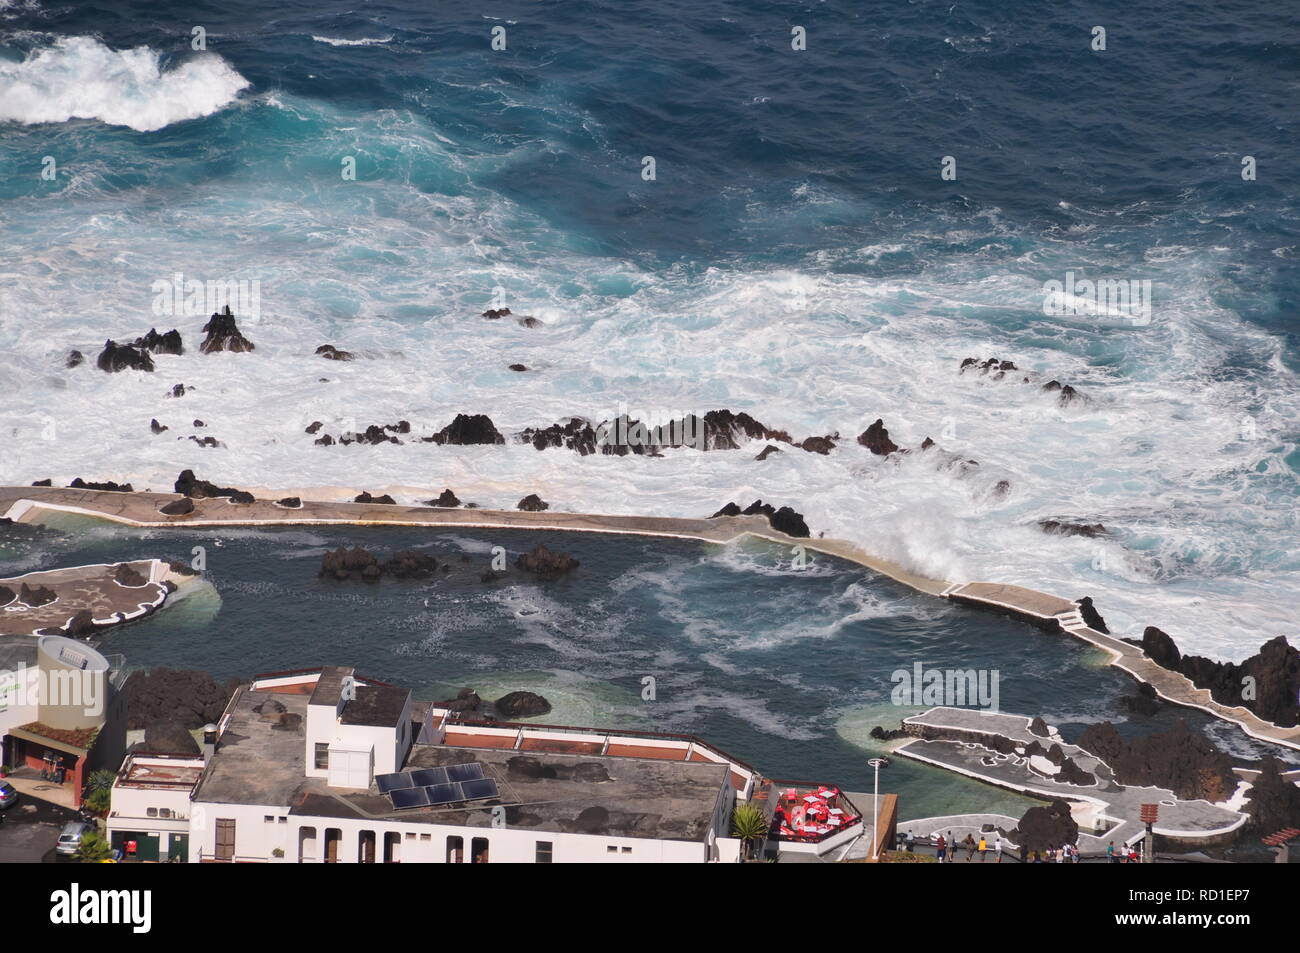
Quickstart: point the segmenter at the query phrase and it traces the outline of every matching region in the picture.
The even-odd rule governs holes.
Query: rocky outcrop
[[[127,727],[132,730],[145,729],[151,724],[171,720],[186,729],[196,729],[219,720],[230,698],[239,684],[239,679],[233,677],[222,683],[202,671],[158,667],[151,670],[133,673],[128,684],[127,697]]]
[[[405,550],[396,553],[382,564],[381,569],[384,574],[397,579],[423,579],[432,576],[439,566],[436,559],[426,553],[414,550]]]
[[[1271,754],[1264,757],[1260,770],[1249,791],[1246,811],[1252,820],[1252,825],[1259,834],[1266,836],[1290,828],[1300,828],[1300,789],[1294,782],[1282,777],[1283,765]]]
[[[135,340],[132,346],[138,349],[154,353],[178,355],[183,354],[184,349],[181,335],[179,331],[175,329],[161,334],[152,327],[147,334]]]
[[[542,696],[528,691],[515,691],[509,693],[496,701],[493,706],[496,712],[497,716],[505,720],[514,720],[540,716],[548,714],[552,711],[552,705]]]
[[[1143,632],[1142,649],[1157,664],[1185,675],[1199,688],[1209,690],[1214,700],[1226,706],[1244,706],[1263,719],[1281,727],[1292,727],[1300,724],[1300,651],[1290,645],[1284,636],[1279,636],[1265,643],[1256,654],[1240,663],[1221,662],[1198,656],[1182,656],[1170,636],[1155,627],[1149,627]]]
[[[155,367],[152,359],[148,352],[129,345],[120,345],[111,339],[106,341],[103,351],[99,354],[96,364],[100,370],[113,373],[125,370],[154,371]]]
[[[447,488],[435,499],[425,501],[425,505],[444,508],[453,508],[458,507],[462,504],[451,489]]]
[[[453,422],[431,437],[423,438],[425,442],[430,442],[440,445],[491,445],[504,444],[504,438],[488,416],[480,414],[475,415],[457,414]]]
[[[517,363],[508,365],[508,369],[509,369],[515,372],[520,372],[520,373],[528,371],[527,366]]]
[[[549,509],[549,505],[536,494],[530,494],[519,501],[517,505],[518,510],[530,512],[540,512]]]
[[[287,508],[296,509],[302,507],[302,501],[298,496],[282,498],[276,501],[278,505]]]
[[[159,508],[159,512],[165,515],[176,516],[187,515],[195,511],[195,507],[193,502],[188,496],[184,498],[166,503]]]
[[[1122,708],[1133,714],[1145,716],[1149,716],[1158,712],[1160,708],[1160,700],[1153,686],[1146,682],[1138,683],[1134,694],[1120,697],[1119,703]]]
[[[69,487],[74,488],[101,491],[118,492],[123,492],[127,493],[134,492],[132,484],[128,483],[120,484],[110,481],[102,482],[95,482],[85,481],[81,478],[74,478]]]
[[[338,349],[330,344],[324,344],[316,348],[315,354],[330,360],[339,361],[350,361],[354,360],[354,355],[350,352]]]
[[[543,326],[543,322],[541,320],[529,315],[518,317],[516,322],[522,327],[531,329]]]
[[[1056,800],[1049,806],[1038,806],[1028,809],[1019,822],[1016,830],[1010,833],[1010,839],[1027,850],[1040,852],[1061,847],[1066,844],[1076,844],[1078,837],[1078,826],[1071,815],[1069,807],[1064,801]]]
[[[540,450],[562,446],[585,455],[598,452],[609,455],[648,454],[667,448],[687,448],[706,451],[738,449],[743,441],[765,439],[793,443],[788,432],[771,429],[748,414],[723,409],[710,411],[702,416],[691,414],[653,427],[626,415],[604,421],[594,427],[586,419],[577,417],[542,428],[528,428],[518,434],[518,438]],[[809,449],[819,453],[830,438],[815,437]]]
[[[113,578],[118,585],[131,588],[137,588],[145,586],[149,580],[128,563],[120,563],[115,567]]]
[[[808,437],[797,446],[806,451],[816,453],[823,455],[828,455],[834,449],[836,445],[834,441],[839,438],[837,433],[833,435]]]
[[[12,589],[6,586],[0,585],[0,609],[17,599],[17,593]]]
[[[775,453],[781,453],[784,451],[772,444],[768,444],[755,457],[756,462],[764,460],[769,456]]]
[[[769,522],[773,529],[793,537],[806,538],[810,536],[810,531],[802,515],[787,506],[783,506],[769,516]]]
[[[982,375],[989,375],[991,380],[1000,380],[1007,378],[1008,374],[1019,370],[1013,362],[992,358],[982,361],[977,358],[966,358],[961,362],[959,373],[964,374],[977,371]],[[1058,404],[1063,407],[1078,402],[1084,402],[1087,398],[1070,385],[1062,385],[1058,380],[1051,380],[1039,386],[1041,391],[1055,394]],[[1021,373],[1016,375],[1022,384],[1031,384],[1031,374]],[[1038,379],[1038,375],[1032,375],[1034,379]]]
[[[480,710],[482,703],[481,697],[471,688],[462,688],[454,699],[433,702],[432,707],[458,713],[475,713]]]
[[[207,354],[225,351],[238,353],[254,351],[255,347],[238,329],[235,317],[227,304],[221,312],[212,314],[202,330],[207,335],[200,347],[201,353]]]
[[[898,446],[890,439],[889,434],[883,423],[883,419],[879,418],[857,437],[857,442],[876,455],[886,456],[899,450]]]
[[[31,485],[34,487],[45,486],[52,486],[52,478],[46,478],[41,480],[33,481]]]
[[[1214,802],[1226,801],[1236,788],[1231,759],[1201,734],[1192,732],[1182,719],[1174,729],[1126,741],[1109,721],[1087,726],[1077,740],[1078,745],[1105,762],[1113,771],[1118,782],[1126,786],[1155,786],[1170,789],[1181,799],[1204,799]]]
[[[1088,524],[1067,522],[1055,520],[1040,520],[1037,524],[1042,531],[1050,535],[1071,536],[1080,536],[1088,538],[1097,538],[1109,536],[1109,532],[1104,525],[1100,523]]]
[[[741,508],[734,502],[729,502],[709,517],[711,519],[722,517],[732,517],[742,515]]]
[[[1041,716],[1035,716],[1029,724],[1028,729],[1034,735],[1045,738],[1050,736],[1049,728]]]
[[[515,564],[518,569],[545,577],[556,577],[577,569],[580,564],[578,560],[566,553],[553,553],[544,544],[540,544],[532,550],[517,557]]]
[[[163,433],[169,429],[166,425],[161,425],[157,419],[153,418],[150,422],[150,430],[155,435]]]
[[[489,309],[482,313],[482,317],[493,320],[512,315],[510,308],[502,308],[500,309]]]
[[[185,396],[186,392],[186,386],[182,383],[178,383],[172,387],[167,396],[170,398],[179,398]]]
[[[65,368],[70,369],[75,368],[81,365],[86,361],[83,353],[76,349],[69,351],[65,359]]]
[[[47,587],[39,585],[32,587],[25,583],[21,583],[17,601],[31,608],[35,608],[49,604],[56,600],[56,593]]]
[[[1095,631],[1105,634],[1109,634],[1109,630],[1106,626],[1104,620],[1095,607],[1091,597],[1084,597],[1075,601],[1080,613],[1087,626]]]
[[[346,548],[341,547],[336,550],[324,553],[318,576],[324,578],[332,578],[342,581],[359,579],[370,582],[378,582],[382,575],[382,570],[377,559],[373,554],[361,547]]]
[[[228,498],[233,503],[246,504],[253,503],[255,499],[252,494],[234,488],[224,487],[219,487],[209,481],[197,479],[192,470],[187,469],[181,472],[174,484],[174,492],[191,498]]]
[[[353,502],[357,503],[368,504],[396,505],[396,502],[391,495],[385,494],[377,497],[373,496],[367,491],[363,491],[354,498]]]
[[[201,749],[191,732],[177,721],[156,721],[146,725],[144,731],[143,750],[150,753],[195,756],[201,754]]]

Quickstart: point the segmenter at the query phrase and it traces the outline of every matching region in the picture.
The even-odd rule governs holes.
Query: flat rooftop
[[[309,695],[254,690],[242,685],[231,702],[229,720],[220,736],[219,747],[210,764],[208,773],[194,793],[194,799],[218,803],[289,806],[305,777],[305,726]]]
[[[437,824],[491,828],[493,806],[505,805],[507,827],[554,833],[580,833],[621,837],[705,841],[719,799],[728,782],[728,765],[694,761],[678,761],[433,745],[414,745],[407,763],[407,769],[475,762],[483,764],[484,776],[496,780],[501,797],[459,808],[434,807],[394,810],[389,799],[374,788],[366,792],[332,789],[317,779],[306,780],[291,807],[292,814],[344,818],[372,818],[409,823]]]
[[[200,759],[197,763],[147,758],[143,760],[131,758],[125,770],[125,775],[117,780],[119,785],[132,787],[147,788],[153,787],[168,788],[175,786],[191,786],[198,781],[202,774],[204,766]]]

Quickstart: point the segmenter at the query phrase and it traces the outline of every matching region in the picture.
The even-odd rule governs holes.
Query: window
[[[431,841],[431,834],[420,834],[420,841]]]
[[[541,864],[548,864],[552,863],[553,857],[553,842],[538,841],[536,844],[535,862]]]
[[[632,852],[632,848],[626,846],[621,848],[621,852],[624,854],[629,854]]]
[[[616,845],[608,845],[607,848],[607,853],[617,853],[618,849]]]
[[[155,807],[150,807],[146,809],[146,816],[152,818],[156,818],[158,815],[158,809]]]
[[[413,832],[407,832],[404,837],[408,840],[415,840],[417,835]]]
[[[215,841],[215,858],[220,861],[232,861],[234,856],[235,840],[235,820],[220,818],[216,820]]]
[[[471,863],[477,864],[489,862],[489,846],[487,838],[473,838],[471,842]]]
[[[446,859],[446,863],[463,863],[463,838],[458,836],[450,836],[447,838]]]
[[[160,818],[168,819],[172,817],[173,813],[171,809],[167,808],[160,808],[158,813]]]
[[[327,770],[329,763],[329,747],[328,743],[315,743],[315,769]]]
[[[288,817],[282,816],[278,818],[278,823],[283,824],[287,823],[287,818]]]
[[[264,823],[274,823],[274,815],[268,815],[264,817]]]

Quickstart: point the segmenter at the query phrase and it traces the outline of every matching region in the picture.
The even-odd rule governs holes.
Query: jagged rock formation
[[[775,453],[781,453],[784,451],[772,444],[768,444],[755,457],[756,462],[764,460],[769,456]]]
[[[530,494],[519,501],[517,505],[517,510],[532,512],[539,512],[549,509],[549,505],[536,494]]]
[[[577,568],[580,564],[578,560],[566,553],[553,553],[542,543],[529,552],[521,555],[516,559],[515,566],[521,570],[545,577],[553,577],[565,574]]]
[[[163,514],[172,516],[187,515],[195,510],[194,504],[188,496],[184,498],[167,503],[159,508],[159,512]]]
[[[1087,726],[1078,739],[1077,744],[1109,765],[1119,783],[1128,786],[1157,786],[1169,789],[1182,799],[1202,798],[1214,802],[1228,800],[1236,786],[1231,759],[1201,735],[1190,730],[1181,719],[1175,729],[1126,741],[1109,721]]]
[[[460,507],[461,502],[450,488],[446,488],[436,499],[425,501],[425,504],[433,507],[450,508]]]
[[[192,470],[187,469],[181,472],[174,484],[174,492],[191,498],[214,498],[227,497],[233,503],[247,504],[256,501],[252,494],[234,488],[224,487],[219,487],[209,481],[197,479]]]
[[[148,583],[148,579],[128,563],[120,563],[115,567],[113,578],[117,584],[127,587],[136,588],[144,586]]]
[[[150,724],[171,721],[186,729],[194,729],[218,721],[240,680],[233,677],[221,683],[203,671],[159,667],[148,671],[134,673],[126,685],[128,729],[147,729]]]
[[[1282,765],[1273,755],[1266,755],[1262,762],[1260,771],[1249,790],[1246,811],[1252,819],[1252,826],[1260,835],[1267,836],[1287,828],[1300,828],[1300,786],[1282,777]]]
[[[343,581],[357,579],[368,582],[376,582],[386,575],[396,579],[422,579],[430,577],[439,568],[435,558],[425,553],[409,550],[396,553],[382,564],[377,557],[362,547],[341,548],[324,554],[318,576]]]
[[[228,304],[221,312],[212,314],[202,330],[207,336],[200,346],[201,353],[208,354],[222,351],[237,352],[252,352],[255,348],[254,344],[242,335],[237,326],[235,317]]]
[[[786,505],[778,509],[757,499],[742,511],[735,502],[729,502],[713,514],[710,519],[729,516],[738,516],[763,515],[767,517],[772,528],[787,535],[806,538],[811,535],[803,516]]]
[[[367,491],[363,491],[354,498],[353,503],[395,505],[397,504],[391,495],[385,494],[377,497],[373,496]]]
[[[97,367],[101,370],[112,373],[124,370],[136,370],[150,372],[156,370],[149,352],[130,345],[120,345],[111,339],[106,341],[104,348],[96,360]]]
[[[883,423],[883,419],[879,418],[857,437],[857,442],[876,455],[886,456],[899,450],[898,446],[890,439],[889,434]]]
[[[1095,631],[1105,634],[1110,634],[1106,626],[1104,620],[1094,606],[1091,597],[1084,597],[1076,601],[1081,615],[1087,626]]]
[[[75,478],[68,486],[74,488],[100,491],[121,492],[134,492],[131,483],[119,484],[110,481],[102,482],[91,482],[85,481],[80,478]]]
[[[132,346],[138,349],[155,353],[179,355],[183,354],[184,349],[181,335],[176,329],[160,334],[154,327],[147,334],[136,339]]]
[[[1050,535],[1073,536],[1081,536],[1089,538],[1097,538],[1109,536],[1109,532],[1102,523],[1087,524],[1075,523],[1053,520],[1040,520],[1037,524],[1044,532]]]
[[[1049,806],[1038,806],[1028,809],[1019,822],[1016,830],[1010,834],[1010,839],[1030,851],[1042,851],[1059,848],[1065,844],[1076,844],[1078,837],[1078,826],[1072,817],[1068,806],[1064,801],[1056,800]]]
[[[152,722],[146,725],[143,746],[144,751],[152,753],[192,756],[201,754],[201,750],[190,731],[178,722],[169,720]]]
[[[453,422],[431,437],[423,438],[424,442],[430,442],[440,445],[491,445],[504,444],[505,440],[488,416],[480,414],[476,415],[457,414]]]
[[[156,435],[166,431],[170,428],[160,424],[156,417],[150,420],[150,428],[152,433]]]
[[[324,344],[316,348],[315,354],[322,356],[326,359],[338,361],[350,361],[354,360],[354,355],[350,352],[344,350],[340,350],[329,344]]]
[[[85,359],[84,355],[78,350],[73,349],[69,352],[65,359],[65,367],[68,369],[76,368],[84,363]]]
[[[496,701],[493,707],[500,718],[507,720],[541,716],[551,712],[553,706],[542,696],[528,691],[515,691],[509,693]]]
[[[1208,689],[1215,701],[1228,706],[1244,706],[1262,718],[1282,727],[1292,727],[1300,723],[1300,651],[1290,645],[1284,636],[1279,636],[1265,643],[1256,654],[1240,663],[1220,662],[1198,656],[1182,656],[1172,638],[1158,628],[1148,627],[1143,631],[1142,650],[1157,664],[1185,675],[1199,688]]]
[[[287,497],[276,500],[277,504],[283,507],[296,509],[302,507],[302,502],[299,497],[293,496],[295,497]]]

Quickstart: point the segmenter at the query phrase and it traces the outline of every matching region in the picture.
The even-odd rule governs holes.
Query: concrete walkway
[[[170,592],[165,581],[171,576],[168,565],[158,560],[137,560],[122,564],[99,564],[33,572],[14,577],[0,578],[0,584],[19,594],[23,583],[34,589],[42,587],[54,593],[54,600],[39,606],[27,606],[16,597],[0,608],[0,635],[35,635],[41,630],[66,629],[72,618],[81,612],[89,611],[97,628],[105,628],[142,617],[162,606]],[[124,586],[113,578],[120,565],[127,565],[146,580],[139,586]]]
[[[861,565],[923,593],[1012,616],[1052,630],[1064,632],[1102,648],[1110,654],[1112,663],[1139,680],[1151,684],[1161,697],[1176,704],[1195,707],[1239,726],[1253,737],[1300,750],[1300,726],[1284,729],[1262,720],[1245,708],[1222,706],[1180,674],[1158,666],[1133,645],[1085,626],[1075,602],[1023,587],[987,582],[955,583],[923,577],[844,540],[821,538],[795,538],[773,530],[764,516],[701,519],[513,511],[317,501],[306,501],[291,510],[267,499],[238,505],[225,498],[194,499],[194,511],[181,517],[162,514],[159,507],[182,498],[177,493],[119,492],[50,487],[0,487],[0,514],[16,521],[38,522],[42,510],[83,514],[137,527],[194,527],[292,525],[378,525],[559,530],[671,537],[723,544],[748,536],[831,555]]]

